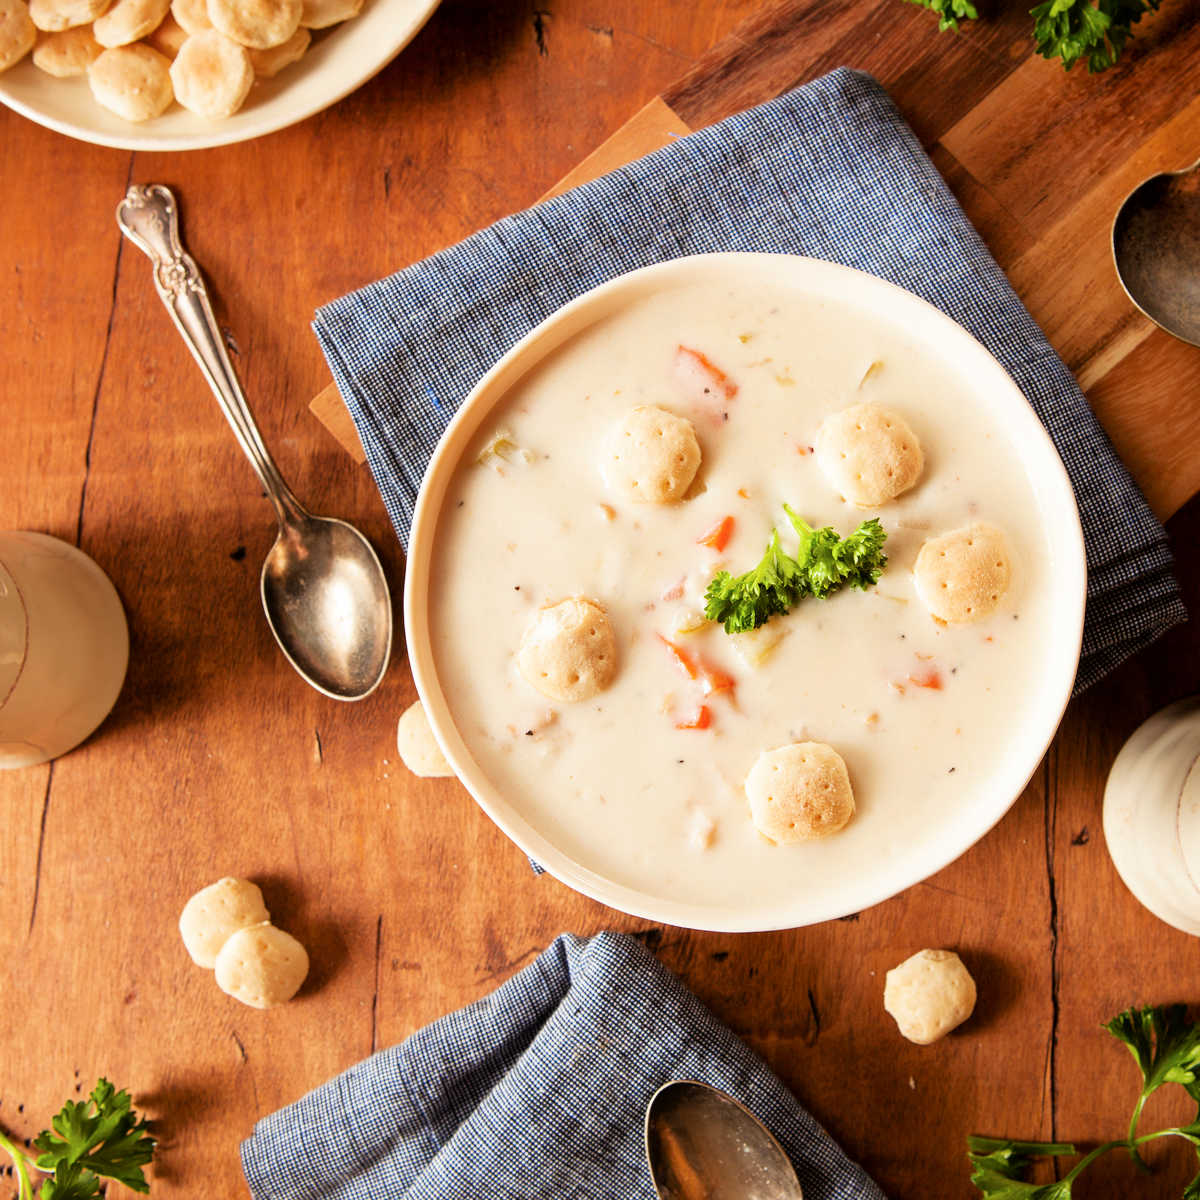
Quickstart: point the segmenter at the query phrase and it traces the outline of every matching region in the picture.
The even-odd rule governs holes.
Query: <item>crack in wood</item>
[[[377,1048],[377,1017],[380,980],[381,942],[383,915],[379,913],[376,924],[374,986],[371,1009],[371,1052],[375,1052]]]
[[[249,1066],[248,1054],[236,1031],[232,1029],[231,1036],[237,1048],[243,1065]],[[253,1070],[248,1070],[247,1075],[250,1085],[255,1110],[257,1113],[261,1109]]]
[[[549,56],[546,34],[547,30],[547,21],[552,15],[548,10],[536,9],[533,14],[533,28],[538,55],[545,57]]]
[[[1049,929],[1051,974],[1051,1025],[1047,1048],[1046,1071],[1049,1085],[1050,1119],[1049,1140],[1057,1140],[1057,1048],[1060,1014],[1059,917],[1054,862],[1057,810],[1057,798],[1054,769],[1052,764],[1055,754],[1052,748],[1043,760],[1044,792],[1044,852],[1048,887]],[[1055,1174],[1058,1179],[1058,1163],[1055,1159]]]
[[[812,1019],[812,1031],[811,1038],[805,1037],[805,1043],[811,1046],[815,1044],[820,1036],[821,1028],[821,1020],[814,993],[811,987],[807,989],[807,995],[809,1007]]]
[[[86,503],[99,399],[105,376],[111,342],[117,302],[117,294],[125,241],[124,236],[118,235],[117,251],[114,266],[110,296],[110,307],[107,322],[103,349],[93,394],[88,436],[84,456],[84,476],[81,488],[75,536],[75,546],[82,548],[82,528]],[[126,192],[132,180],[134,156],[131,152],[126,176]]]
[[[51,794],[51,788],[55,767],[53,760],[49,766],[40,820],[36,857],[34,887],[29,920],[27,930],[27,937],[32,934],[36,917],[40,892],[40,876],[42,867],[44,843],[48,812]]]

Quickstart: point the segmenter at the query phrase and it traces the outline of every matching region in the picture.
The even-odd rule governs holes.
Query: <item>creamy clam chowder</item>
[[[1048,547],[1034,492],[1002,422],[970,397],[971,384],[894,325],[844,305],[777,288],[671,287],[641,298],[572,338],[525,376],[488,415],[454,472],[436,527],[429,600],[432,653],[455,726],[479,769],[524,818],[581,866],[642,893],[711,906],[781,901],[896,856],[962,805],[1007,751],[1005,733],[1036,681],[1048,614]],[[704,588],[721,568],[738,575],[758,565],[774,528],[788,554],[798,546],[784,503],[815,527],[830,525],[843,537],[872,516],[886,529],[888,563],[876,586],[805,599],[749,635],[732,636],[702,616]],[[761,753],[797,743],[828,745],[843,758],[853,791],[854,816],[828,837],[787,845],[764,838],[752,820],[745,784]],[[899,497],[861,508],[843,497],[814,451],[825,418],[862,403],[899,414],[920,443],[920,477]],[[556,700],[532,686],[518,665],[523,639],[542,611],[569,598],[585,598],[607,614],[617,661],[601,689],[584,699]],[[959,624],[935,620],[912,575],[923,543],[979,522],[1000,531],[1008,549],[1004,590],[991,614]],[[696,475],[680,499],[641,504],[614,456],[614,432],[628,427],[632,410],[649,406],[691,422],[701,455]]]

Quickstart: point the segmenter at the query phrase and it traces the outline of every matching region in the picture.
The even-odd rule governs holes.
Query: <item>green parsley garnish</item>
[[[1142,1085],[1125,1138],[1101,1144],[1079,1160],[1060,1181],[1042,1185],[1025,1182],[1024,1175],[1035,1158],[1073,1155],[1078,1152],[1073,1144],[1026,1142],[973,1135],[968,1138],[968,1157],[973,1169],[971,1178],[982,1196],[995,1200],[1071,1200],[1073,1183],[1095,1160],[1113,1149],[1125,1149],[1143,1170],[1138,1147],[1161,1137],[1177,1137],[1187,1141],[1200,1156],[1200,1026],[1187,1019],[1185,1005],[1128,1009],[1103,1026],[1129,1049],[1142,1074]],[[1166,1083],[1180,1084],[1198,1104],[1197,1118],[1187,1125],[1172,1127],[1139,1136],[1137,1129],[1144,1105],[1149,1096]],[[1200,1172],[1184,1189],[1182,1200],[1200,1200]]]
[[[1117,62],[1135,24],[1148,12],[1159,9],[1161,0],[1094,0],[1047,0],[1030,10],[1035,22],[1034,36],[1037,52],[1046,59],[1060,58],[1068,71],[1080,59],[1086,60],[1090,74],[1103,71]]]
[[[939,31],[953,30],[957,32],[959,19],[975,20],[978,16],[978,12],[971,0],[908,0],[909,3],[917,4],[939,15]]]
[[[28,1174],[32,1168],[50,1175],[37,1194],[39,1200],[90,1200],[100,1195],[100,1179],[113,1179],[140,1193],[150,1192],[142,1168],[152,1160],[155,1144],[146,1122],[132,1108],[129,1092],[117,1090],[105,1079],[101,1078],[85,1102],[68,1101],[52,1121],[52,1130],[45,1130],[32,1142],[38,1157],[33,1161],[0,1132],[0,1147],[13,1158],[18,1186],[18,1200],[33,1200],[35,1194]]]
[[[849,536],[841,539],[832,527],[813,528],[785,503],[784,508],[800,540],[794,558],[782,549],[778,531],[774,529],[763,558],[753,570],[736,577],[723,570],[711,580],[705,592],[705,618],[722,623],[727,633],[740,633],[755,629],[775,615],[782,614],[808,596],[823,599],[842,586],[864,589],[876,583],[888,559],[882,550],[887,535],[876,517],[864,522]]]
[[[1089,73],[1097,73],[1114,65],[1118,60],[1135,24],[1147,13],[1159,9],[1162,0],[1046,0],[1029,10],[1034,22],[1033,38],[1037,53],[1047,59],[1059,58],[1068,71],[1080,60],[1086,61]],[[959,20],[976,20],[979,14],[971,0],[907,0],[930,10],[939,17],[939,31],[958,30]]]

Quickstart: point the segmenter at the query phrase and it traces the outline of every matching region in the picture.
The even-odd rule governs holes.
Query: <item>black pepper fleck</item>
[[[951,766],[948,770],[948,774],[951,774],[955,772],[956,768],[957,767]]]
[[[533,736],[535,730],[529,729],[525,731],[525,736]]]

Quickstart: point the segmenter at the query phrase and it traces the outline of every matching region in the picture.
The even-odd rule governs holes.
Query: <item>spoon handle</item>
[[[166,186],[154,184],[131,186],[115,212],[121,232],[153,261],[155,288],[208,382],[243,451],[249,459],[274,506],[281,525],[296,523],[308,516],[281,475],[263,441],[226,350],[199,267],[183,246],[179,230],[178,210],[174,195]]]

